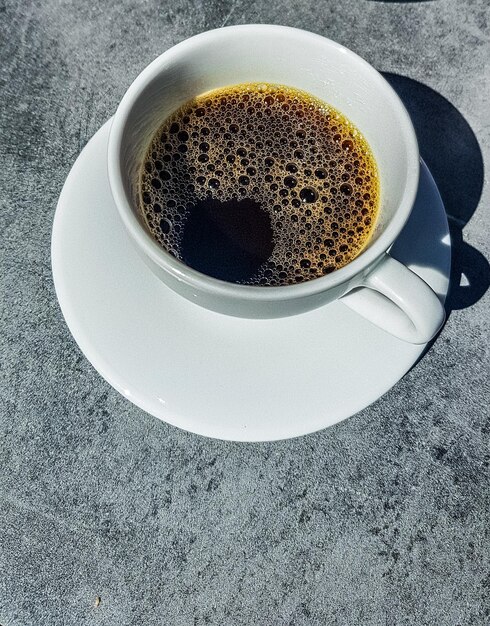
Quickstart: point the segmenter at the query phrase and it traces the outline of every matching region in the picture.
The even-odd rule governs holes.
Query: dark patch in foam
[[[212,199],[206,199],[197,203],[189,208],[181,243],[182,260],[191,267],[216,278],[227,281],[240,283],[248,280],[257,273],[273,252],[273,233],[269,215],[259,204],[249,199],[222,202]]]

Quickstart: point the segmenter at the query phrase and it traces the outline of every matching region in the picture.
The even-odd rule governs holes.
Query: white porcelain
[[[297,316],[274,319],[244,319],[211,312],[180,297],[149,271],[131,244],[113,202],[106,169],[106,154],[110,122],[106,124],[91,140],[80,155],[68,177],[60,197],[53,228],[52,258],[55,287],[63,314],[78,345],[100,374],[129,400],[151,414],[175,426],[210,437],[244,441],[275,440],[309,433],[329,426],[361,410],[381,396],[404,375],[422,354],[425,346],[402,341],[380,329],[338,301]],[[450,243],[444,207],[428,170],[423,164],[417,198],[410,218],[392,249],[392,255],[425,280],[442,300],[447,292],[450,266]]]
[[[408,219],[416,193],[419,173],[419,155],[414,131],[407,111],[387,81],[368,63],[346,48],[323,37],[301,30],[279,26],[248,25],[227,27],[203,33],[184,41],[162,54],[141,73],[129,88],[116,112],[110,134],[108,153],[109,177],[113,195],[121,217],[136,247],[155,274],[175,291],[204,307],[224,313],[253,318],[280,317],[304,312],[333,301],[355,289],[356,295],[348,299],[358,312],[395,335],[413,343],[424,343],[433,337],[443,323],[444,311],[435,295],[425,283],[386,254]],[[309,92],[344,112],[361,131],[371,146],[379,168],[381,191],[381,208],[373,236],[362,254],[342,269],[307,283],[277,287],[244,286],[221,281],[189,268],[165,251],[152,237],[143,225],[137,206],[138,176],[149,141],[166,116],[191,98],[211,89],[231,84],[262,81],[294,86]]]

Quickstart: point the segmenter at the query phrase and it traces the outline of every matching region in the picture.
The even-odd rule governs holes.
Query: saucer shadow
[[[460,112],[447,100],[433,89],[417,81],[401,75],[383,72],[385,78],[395,90],[408,110],[415,128],[422,157],[428,166],[439,189],[446,211],[450,229],[452,248],[452,260],[450,284],[445,306],[447,315],[452,311],[471,306],[483,296],[490,284],[490,267],[485,257],[476,249],[463,241],[463,229],[477,208],[481,196],[484,179],[483,159],[478,142],[470,126]]]

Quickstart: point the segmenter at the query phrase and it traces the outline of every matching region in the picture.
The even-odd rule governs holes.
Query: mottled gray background
[[[3,626],[248,624],[271,625],[482,625],[490,623],[489,342],[489,191],[482,166],[490,160],[490,10],[487,0],[437,0],[424,2],[229,0],[155,2],[144,0],[0,2],[0,305],[0,622]],[[438,181],[448,211],[455,249],[448,323],[427,354],[390,393],[354,417],[319,434],[274,444],[238,444],[209,440],[169,427],[131,405],[98,376],[73,342],[57,306],[50,269],[50,232],[57,198],[70,167],[89,138],[112,113],[129,83],[152,58],[184,38],[215,26],[248,22],[266,22],[297,26],[329,36],[355,50],[387,75],[413,114],[423,154]]]

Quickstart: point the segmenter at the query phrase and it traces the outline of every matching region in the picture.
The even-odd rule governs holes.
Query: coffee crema
[[[140,182],[140,208],[149,231],[168,252],[187,265],[210,276],[235,283],[270,286],[294,284],[322,276],[344,266],[356,257],[366,245],[373,231],[379,204],[379,185],[376,163],[367,142],[347,118],[329,105],[305,92],[286,86],[261,83],[229,86],[208,92],[188,102],[166,119],[152,139],[142,168]]]

